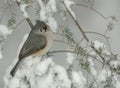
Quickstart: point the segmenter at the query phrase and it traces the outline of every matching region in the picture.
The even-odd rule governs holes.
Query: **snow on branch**
[[[63,1],[67,8],[70,12],[74,18],[75,20],[76,18],[75,13],[72,11],[70,6],[73,4],[75,4],[73,1],[69,0],[63,0]]]

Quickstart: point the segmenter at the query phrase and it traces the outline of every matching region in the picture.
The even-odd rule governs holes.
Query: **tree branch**
[[[74,21],[82,34],[88,43],[89,41],[89,40],[85,34],[83,30],[76,19],[75,19],[71,13],[66,6],[63,0],[62,2],[64,5],[67,11]]]
[[[90,33],[99,35],[105,38],[106,39],[111,38],[109,37],[108,37],[102,34],[97,32],[87,31],[84,33]]]
[[[82,34],[87,42],[89,42],[89,40],[85,34],[83,30],[78,22],[73,16],[66,6],[64,2],[62,1],[67,11],[73,20],[76,24]],[[96,50],[94,46],[91,46],[91,47],[99,56],[103,61],[104,59],[104,57]]]
[[[91,10],[95,12],[99,15],[104,19],[107,20],[105,19],[112,18],[111,16],[107,17],[106,17],[101,13],[91,6],[94,6],[92,5],[89,7],[87,5],[81,4],[72,4],[74,5],[83,6],[81,7],[86,7],[90,8]]]
[[[76,51],[64,50],[57,50],[59,51],[54,51],[48,52],[48,54],[57,53],[63,53],[67,52],[74,53],[78,54],[80,52]],[[104,63],[95,57],[89,54],[84,54],[86,55],[93,58],[99,62],[103,64]]]

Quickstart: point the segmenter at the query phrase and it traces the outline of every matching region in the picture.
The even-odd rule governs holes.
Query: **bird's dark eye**
[[[42,28],[46,31],[47,30],[47,26],[45,26]]]

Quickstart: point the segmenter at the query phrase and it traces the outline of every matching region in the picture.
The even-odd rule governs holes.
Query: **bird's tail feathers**
[[[13,68],[10,72],[10,74],[13,78],[19,66],[21,61],[19,59]]]

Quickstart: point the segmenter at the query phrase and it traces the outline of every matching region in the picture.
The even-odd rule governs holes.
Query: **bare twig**
[[[105,38],[106,39],[110,38],[111,37],[107,37],[107,36],[97,32],[87,31],[84,33],[90,33],[99,35]]]
[[[26,19],[23,19],[17,23],[14,29],[15,29]]]
[[[59,35],[63,37],[66,37],[64,36],[66,35],[62,34],[56,32],[52,32],[56,35]]]
[[[47,53],[53,54],[52,53],[56,54],[54,53],[63,53],[67,52],[74,53],[78,54],[80,52],[76,51],[65,50],[61,50],[55,51],[54,50],[50,52]],[[92,55],[88,54],[84,54],[86,55],[93,58],[102,64],[104,63]]]
[[[53,39],[55,40],[53,41],[59,42],[65,44],[72,46],[75,46],[73,45],[72,45],[68,42],[66,42],[62,40]]]
[[[75,5],[85,7],[89,8],[93,11],[100,15],[102,18],[106,20],[107,19],[111,18],[111,16],[107,17],[106,17],[101,13],[91,6],[93,6],[92,4],[90,7],[86,5],[82,4],[72,4]]]
[[[84,36],[79,42],[78,44],[79,44],[84,40]]]
[[[92,7],[93,7],[95,0],[93,0],[91,6]]]
[[[106,39],[108,46],[110,52],[112,53],[111,44],[110,46],[109,39]]]

